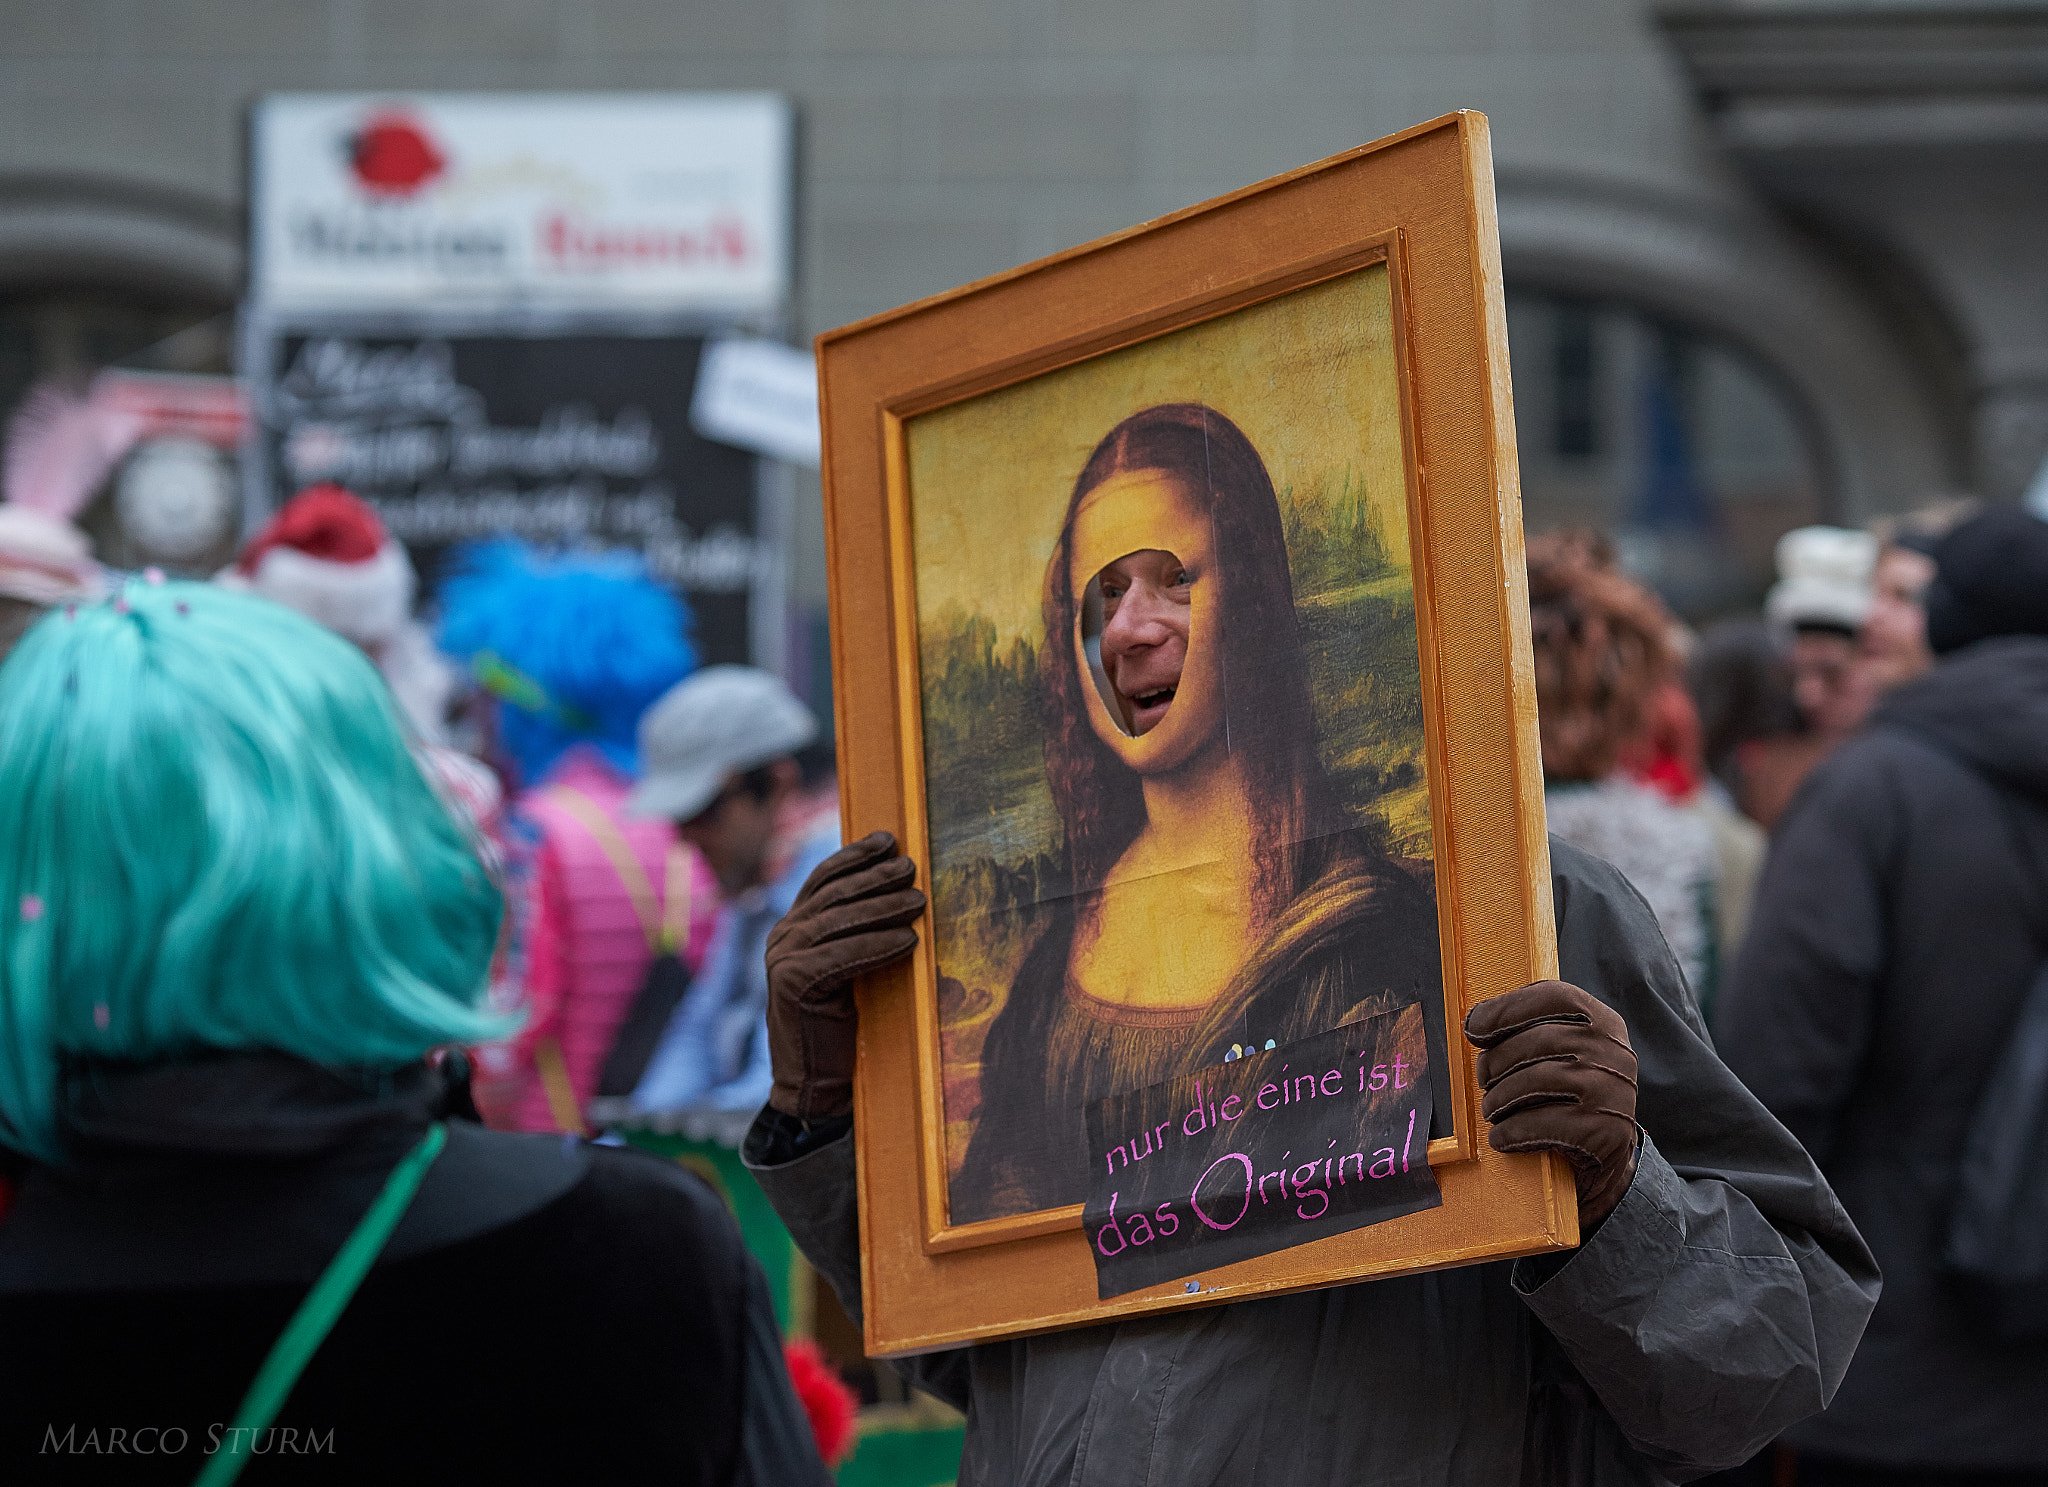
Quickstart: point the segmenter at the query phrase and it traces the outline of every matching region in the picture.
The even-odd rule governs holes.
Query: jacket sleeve
[[[850,1132],[795,1157],[776,1141],[774,1111],[764,1109],[745,1142],[742,1157],[808,1261],[825,1277],[856,1327],[863,1325],[859,1229],[854,1137]],[[903,1380],[964,1411],[968,1408],[970,1349],[955,1349],[891,1362]]]
[[[1639,1067],[1638,1118],[1644,1132],[1635,1180],[1621,1204],[1568,1260],[1517,1262],[1513,1283],[1635,1449],[1676,1480],[1685,1480],[1744,1461],[1793,1423],[1825,1407],[1839,1383],[1878,1296],[1879,1276],[1870,1252],[1809,1155],[1718,1059],[1647,906],[1612,868],[1552,838],[1561,975],[1617,1008],[1626,1019]]]
[[[1855,746],[1818,767],[1778,828],[1761,878],[1747,938],[1717,1012],[1716,1038],[1730,1067],[1800,1139],[1817,1162],[1826,1164],[1834,1153],[1838,1120],[1871,1044],[1875,995],[1886,957],[1884,869],[1890,813],[1877,762]]]

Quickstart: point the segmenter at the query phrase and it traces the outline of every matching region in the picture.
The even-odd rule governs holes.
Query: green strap
[[[447,1141],[446,1123],[436,1122],[392,1172],[382,1191],[305,1298],[271,1350],[242,1401],[231,1428],[195,1482],[195,1487],[226,1487],[239,1477],[256,1436],[271,1424],[305,1368],[347,1306],[403,1216],[427,1172]]]

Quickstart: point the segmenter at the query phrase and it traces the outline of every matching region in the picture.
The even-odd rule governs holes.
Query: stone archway
[[[101,289],[232,305],[240,292],[245,258],[237,213],[227,206],[133,183],[36,176],[0,176],[0,294],[64,288]]]

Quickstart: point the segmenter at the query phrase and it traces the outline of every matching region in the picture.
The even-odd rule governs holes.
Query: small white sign
[[[254,111],[252,296],[264,309],[326,310],[526,308],[741,313],[775,311],[787,298],[792,122],[788,99],[768,93],[392,94],[271,94]]]
[[[735,338],[710,342],[702,354],[690,412],[692,426],[707,438],[738,446],[769,457],[816,469],[822,460],[816,365],[811,353],[768,340]]]

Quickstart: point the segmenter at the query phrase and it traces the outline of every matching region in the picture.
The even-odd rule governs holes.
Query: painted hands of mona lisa
[[[1481,1002],[1465,1016],[1465,1036],[1480,1050],[1477,1071],[1483,1094],[1481,1114],[1491,1125],[1490,1145],[1503,1152],[1558,1151],[1575,1167],[1582,1235],[1587,1234],[1622,1200],[1633,1177],[1637,1148],[1637,1062],[1621,1015],[1579,987],[1555,980],[1536,983]]]
[[[768,1030],[773,1083],[769,1104],[809,1124],[851,1112],[858,1020],[851,988],[857,974],[903,958],[917,943],[917,933],[908,926],[923,913],[927,898],[914,886],[915,864],[898,855],[894,836],[877,831],[841,849],[818,866],[804,884],[790,910],[770,932],[765,955],[769,985]]]

